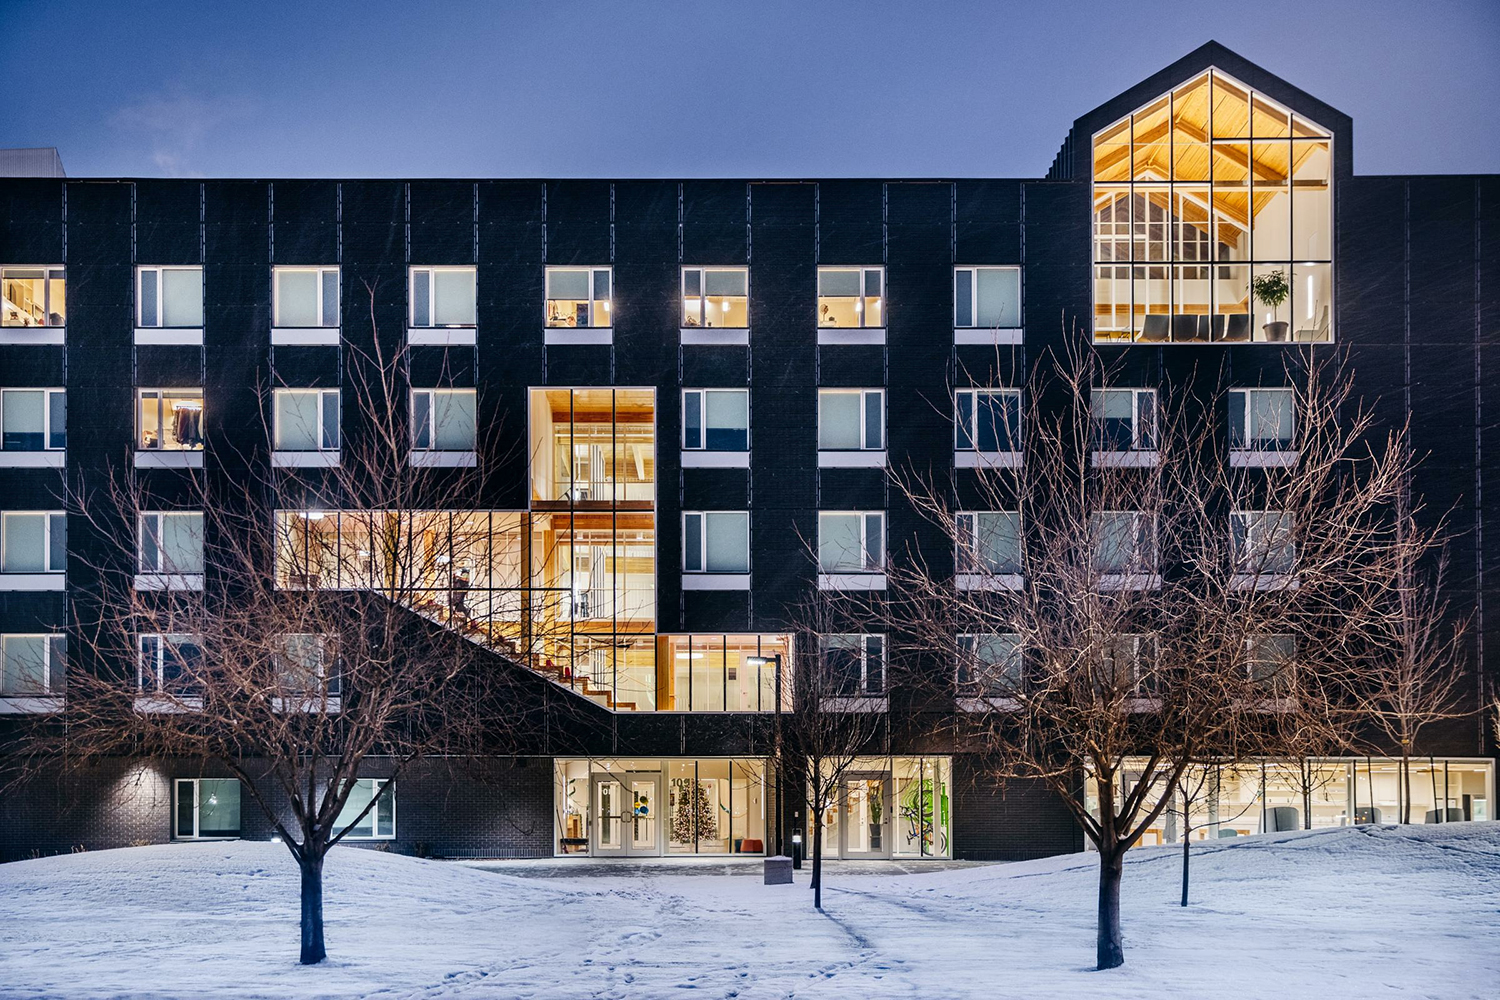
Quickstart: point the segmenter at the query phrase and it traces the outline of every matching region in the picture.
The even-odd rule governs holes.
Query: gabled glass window
[[[1021,518],[1019,512],[989,511],[985,512],[961,512],[956,515],[958,549],[957,556],[957,572],[972,574],[1022,574]]]
[[[66,445],[66,395],[63,389],[0,389],[0,449],[7,451],[26,451],[63,450]]]
[[[42,696],[61,693],[64,689],[66,658],[66,636],[62,634],[0,634],[0,696]]]
[[[690,389],[683,392],[683,449],[689,450],[728,451],[739,452],[748,450],[748,417],[749,391],[744,389]]]
[[[1106,452],[1147,451],[1156,450],[1156,391],[1151,389],[1094,388],[1091,397],[1091,418],[1094,450]]]
[[[275,449],[281,451],[337,451],[340,446],[340,389],[278,389],[273,392]]]
[[[820,637],[821,654],[830,694],[843,697],[877,696],[885,693],[886,665],[885,636],[880,634],[828,634]]]
[[[0,514],[0,572],[33,574],[60,573],[65,572],[67,547],[66,515],[61,511],[8,511]]]
[[[153,512],[140,514],[138,542],[139,546],[138,572],[148,574],[200,574],[204,572],[204,537],[203,516],[202,512]]]
[[[201,388],[185,389],[142,389],[138,391],[138,436],[137,447],[142,450],[162,450],[169,451],[202,450],[204,446],[204,397]]]
[[[273,325],[277,327],[306,328],[336,328],[340,326],[339,267],[302,267],[278,266],[273,268]]]
[[[959,451],[998,452],[1017,452],[1021,446],[1021,395],[1019,389],[976,389],[958,391],[955,396],[955,449]]]
[[[426,451],[474,451],[476,446],[476,389],[413,389],[412,394],[412,437],[414,450]]]
[[[740,267],[715,268],[711,267],[685,267],[682,271],[683,328],[748,328],[748,268]]]
[[[1023,648],[1020,635],[1012,633],[964,633],[957,636],[956,686],[960,696],[973,697],[1010,697],[1018,694],[1023,678]]]
[[[877,573],[883,569],[885,552],[885,512],[851,511],[847,512],[819,512],[818,560],[820,572],[828,574]]]
[[[819,449],[827,451],[842,450],[881,450],[885,448],[884,429],[884,389],[820,389],[818,393],[819,413]]]
[[[1228,395],[1229,421],[1229,442],[1231,449],[1247,451],[1286,451],[1294,449],[1295,417],[1295,392],[1289,388],[1252,388],[1230,390]]]
[[[954,327],[959,328],[998,329],[1017,328],[1021,326],[1020,291],[1020,269],[1016,267],[956,267],[954,271]]]
[[[142,267],[137,269],[138,326],[143,327],[182,328],[201,328],[204,324],[204,295],[203,268],[198,266]]]
[[[887,325],[883,305],[884,267],[818,267],[818,326],[838,328],[882,328]]]
[[[612,328],[611,296],[612,292],[612,267],[547,267],[545,271],[545,326],[553,328]]]
[[[415,328],[438,327],[471,327],[476,325],[476,267],[418,267],[410,269],[410,325]]]
[[[66,324],[65,269],[61,267],[36,267],[9,266],[0,268],[0,327],[62,327]]]
[[[749,572],[749,513],[742,511],[689,511],[683,513],[684,572],[745,574]]]

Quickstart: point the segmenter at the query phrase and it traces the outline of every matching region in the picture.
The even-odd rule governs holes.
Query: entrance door
[[[592,853],[597,856],[657,856],[661,854],[661,813],[660,774],[647,772],[629,772],[618,775],[595,775],[593,782],[594,831],[592,841]]]
[[[850,774],[844,778],[841,793],[842,810],[839,819],[841,856],[846,859],[869,858],[889,858],[891,854],[891,776],[887,773]]]

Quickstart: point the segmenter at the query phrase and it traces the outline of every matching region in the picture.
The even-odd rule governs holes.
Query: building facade
[[[962,479],[1010,454],[1020,377],[1042,353],[1081,336],[1134,373],[1138,387],[1107,401],[1124,451],[1136,444],[1146,393],[1208,360],[1245,388],[1231,449],[1275,451],[1286,352],[1348,358],[1361,393],[1395,424],[1409,418],[1423,463],[1418,488],[1433,509],[1452,510],[1454,602],[1473,612],[1471,707],[1491,690],[1500,593],[1486,565],[1500,535],[1500,449],[1483,416],[1500,357],[1499,177],[1355,175],[1350,118],[1212,42],[1078,119],[1044,179],[626,180],[209,180],[32,178],[0,180],[0,629],[3,715],[48,711],[65,693],[69,607],[89,586],[83,524],[58,501],[63,478],[130,464],[147,477],[189,467],[231,472],[247,455],[314,471],[339,462],[346,353],[372,337],[406,359],[414,462],[464,467],[486,433],[500,440],[487,509],[449,512],[448,534],[481,540],[482,555],[445,568],[416,614],[472,632],[504,668],[535,674],[537,696],[590,719],[578,732],[554,726],[530,752],[460,769],[432,762],[402,778],[354,839],[421,853],[482,856],[759,854],[810,823],[804,809],[773,803],[767,775],[782,667],[793,657],[787,610],[816,588],[879,590],[886,552],[908,544],[952,564],[946,540],[898,500],[889,469],[939,467]],[[1083,841],[1062,804],[1037,786],[996,786],[959,746],[891,724],[886,748],[848,776],[825,839],[836,856],[1014,859],[1078,850]],[[216,836],[270,836],[234,780],[191,761],[152,761],[6,792],[0,800],[0,857]],[[1494,746],[1482,714],[1429,727],[1411,786],[1419,820],[1494,818]],[[357,516],[290,503],[277,517],[296,551],[277,554],[286,586],[357,587],[370,567]],[[1389,759],[1326,760],[1312,825],[1394,820],[1400,777]],[[1303,797],[1271,767],[1240,768],[1224,785],[1223,836],[1300,827]],[[137,586],[193,587],[192,512],[164,510],[149,526]],[[887,690],[883,635],[826,636],[851,694],[903,711],[900,690]],[[539,600],[554,623],[554,651],[520,663],[506,654]],[[1251,280],[1278,271],[1289,291],[1272,309],[1251,297]],[[184,637],[142,637],[141,663],[163,663]]]

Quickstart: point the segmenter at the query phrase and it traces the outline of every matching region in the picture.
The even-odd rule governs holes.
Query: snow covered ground
[[[764,887],[754,878],[637,869],[619,877],[527,877],[353,849],[339,849],[327,863],[328,963],[298,967],[295,868],[281,845],[241,842],[157,846],[59,857],[0,866],[0,995],[7,997],[543,998],[707,996],[749,998],[958,997],[1269,997],[1493,997],[1500,978],[1500,823],[1343,829],[1221,842],[1196,850],[1191,907],[1177,907],[1178,853],[1169,847],[1133,851],[1124,878],[1127,966],[1104,974],[1092,972],[1095,871],[1091,855],[908,875],[831,875],[824,916],[813,912],[803,872],[794,887]]]

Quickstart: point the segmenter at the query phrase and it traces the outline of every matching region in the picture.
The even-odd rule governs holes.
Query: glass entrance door
[[[841,856],[847,859],[866,858],[889,858],[891,853],[891,816],[890,773],[849,775],[844,779],[841,791],[841,813],[838,824],[841,840]]]
[[[591,846],[595,856],[657,856],[661,854],[661,817],[660,774],[635,772],[618,775],[595,775],[593,781],[594,833]]]

